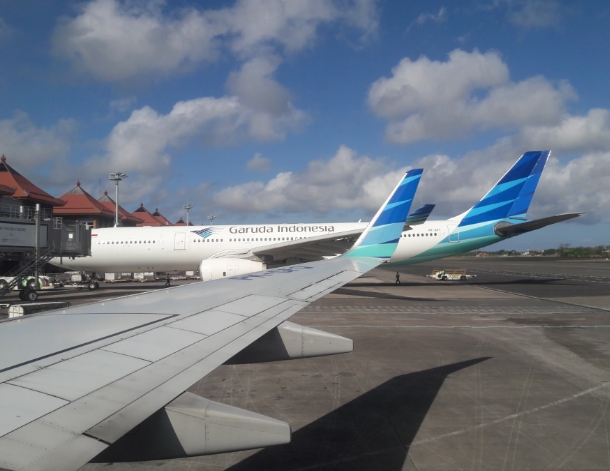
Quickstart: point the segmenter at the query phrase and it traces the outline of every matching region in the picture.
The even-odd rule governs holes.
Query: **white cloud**
[[[35,168],[43,164],[56,161],[65,158],[71,146],[71,136],[77,126],[73,120],[59,120],[55,125],[48,127],[37,127],[25,112],[17,111],[13,118],[0,120],[0,141],[1,145],[0,152],[4,154],[15,167],[25,170]]]
[[[374,159],[364,156],[359,156],[352,149],[342,146],[330,160],[312,160],[306,169],[298,173],[284,172],[278,174],[266,183],[258,181],[226,188],[214,194],[214,201],[219,208],[234,212],[243,213],[276,211],[295,214],[313,212],[320,214],[325,214],[335,209],[347,210],[364,208],[368,210],[376,210],[394,187],[404,170],[394,170],[382,159]]]
[[[551,0],[527,0],[517,4],[518,8],[513,11],[509,14],[509,20],[513,23],[519,26],[528,28],[553,27],[559,26],[563,15],[563,8],[558,2]]]
[[[606,109],[592,109],[584,116],[565,115],[559,124],[552,126],[525,126],[517,137],[518,142],[525,147],[543,147],[552,148],[561,153],[583,152],[587,153],[607,150],[610,146],[610,112]]]
[[[446,62],[433,61],[423,56],[414,61],[404,58],[392,71],[392,77],[379,79],[370,86],[368,97],[369,106],[379,116],[389,121],[385,138],[394,143],[408,143],[423,139],[456,137],[473,130],[483,130],[493,128],[516,128],[526,125],[554,125],[560,121],[565,112],[565,102],[576,97],[570,85],[562,81],[556,86],[542,77],[535,77],[519,82],[510,82],[508,67],[495,52],[480,53],[476,50],[470,53],[458,49],[451,52]]]
[[[162,3],[154,0],[143,2],[120,2],[116,0],[94,0],[82,6],[80,14],[76,18],[63,20],[56,29],[53,38],[53,52],[59,57],[73,62],[79,71],[85,72],[102,81],[120,81],[150,74],[162,75],[202,61],[216,59],[217,47],[214,38],[220,31],[203,16],[194,10],[185,11],[180,18],[163,17]]]
[[[73,62],[79,72],[85,72],[100,80],[113,82],[171,74],[203,62],[216,60],[224,45],[241,58],[252,58],[276,49],[286,52],[294,52],[310,46],[315,39],[318,27],[324,23],[341,22],[362,31],[365,36],[377,29],[377,14],[374,0],[239,0],[230,8],[203,11],[192,8],[170,11],[167,3],[161,0],[124,1],[114,0],[93,0],[83,5],[76,18],[64,18],[56,28],[53,38],[53,51],[57,57]]]
[[[305,170],[297,173],[283,171],[268,181],[253,181],[223,189],[214,193],[213,200],[217,208],[233,213],[328,214],[337,210],[353,210],[364,209],[370,212],[378,208],[405,170],[381,158],[374,159],[359,155],[354,151],[342,145],[332,159],[312,161]],[[416,197],[414,208],[425,203],[436,203],[435,217],[451,217],[462,213],[478,202],[527,149],[515,139],[502,138],[493,146],[457,157],[439,154],[431,154],[414,161],[410,167],[425,169]],[[588,214],[577,221],[587,224],[600,222],[609,223],[610,190],[607,183],[610,172],[610,151],[589,152],[565,163],[552,153],[527,216],[535,218],[570,212],[584,211]]]
[[[137,98],[134,96],[130,96],[114,100],[109,103],[109,107],[111,111],[126,112],[137,102]]]
[[[244,139],[270,140],[283,138],[287,130],[297,128],[304,117],[304,113],[288,105],[285,113],[272,114],[264,111],[260,111],[244,105],[239,96],[227,96],[222,98],[206,97],[176,103],[171,111],[165,115],[159,113],[147,106],[132,112],[128,120],[118,123],[112,130],[105,143],[107,155],[89,159],[86,164],[92,172],[105,172],[108,167],[114,168],[124,172],[140,172],[144,174],[158,174],[168,167],[171,161],[169,150],[196,139],[208,145],[232,144]]]
[[[437,14],[429,13],[424,13],[420,14],[418,18],[415,21],[416,24],[422,25],[428,22],[442,23],[447,20],[447,9],[442,6]]]
[[[261,172],[270,170],[271,166],[271,159],[263,157],[260,153],[256,153],[246,164],[247,169],[254,171]]]

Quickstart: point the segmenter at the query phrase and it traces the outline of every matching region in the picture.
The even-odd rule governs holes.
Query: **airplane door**
[[[453,231],[457,228],[449,226],[448,225],[449,236],[448,241],[451,242],[459,242],[460,240],[458,231],[454,232]]]
[[[184,232],[180,232],[175,234],[174,246],[174,250],[185,250],[186,246],[185,248],[186,235]]]

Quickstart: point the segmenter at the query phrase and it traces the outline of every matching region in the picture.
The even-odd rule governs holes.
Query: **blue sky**
[[[121,203],[131,211],[141,202],[174,220],[184,215],[183,204],[193,203],[192,220],[201,224],[209,214],[217,214],[217,223],[324,221],[347,221],[370,217],[406,168],[420,165],[425,171],[415,204],[436,203],[435,217],[451,217],[471,207],[525,150],[552,148],[553,152],[528,215],[538,217],[572,211],[587,211],[585,217],[496,245],[500,248],[552,247],[564,242],[574,245],[610,244],[610,110],[609,65],[610,5],[603,2],[564,2],[552,0],[475,0],[468,2],[341,0],[280,0],[212,1],[109,0],[45,2],[22,0],[0,2],[0,149],[10,164],[57,197],[73,188],[77,180],[96,197],[105,189],[114,190],[107,173],[121,171],[130,175],[121,185]]]

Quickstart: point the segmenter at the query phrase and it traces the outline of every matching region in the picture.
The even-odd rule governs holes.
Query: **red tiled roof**
[[[170,225],[171,227],[172,223],[171,222],[159,213],[158,208],[156,208],[154,213],[151,215],[160,221],[161,225]]]
[[[144,222],[136,224],[138,226],[160,226],[164,225],[143,206],[143,203],[141,203],[140,207],[133,212],[132,215],[142,220]]]
[[[49,194],[35,185],[6,163],[6,157],[2,155],[0,163],[0,184],[16,190],[12,193],[13,198],[26,200],[35,203],[41,203],[53,206],[61,206],[66,203],[60,199],[54,197]]]
[[[16,192],[16,188],[12,188],[5,185],[0,185],[0,196],[8,196],[12,195]]]
[[[108,195],[107,191],[105,191],[103,196],[97,200],[107,209],[111,211],[115,214],[116,209],[116,205],[114,200]],[[136,217],[127,211],[120,205],[118,207],[119,212],[120,220],[125,221],[131,221],[137,223],[145,222],[141,219]]]
[[[53,214],[58,215],[98,215],[106,217],[114,218],[114,212],[108,209],[83,189],[81,187],[79,182],[77,182],[77,186],[61,197],[67,203],[62,208],[54,208]]]

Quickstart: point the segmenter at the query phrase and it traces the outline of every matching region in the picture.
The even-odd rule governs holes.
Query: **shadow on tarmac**
[[[273,471],[303,470],[398,471],[404,469],[410,445],[415,438],[426,415],[448,375],[487,360],[492,357],[483,357],[395,377],[295,432],[290,444],[264,449],[231,467],[230,471],[260,470]]]

